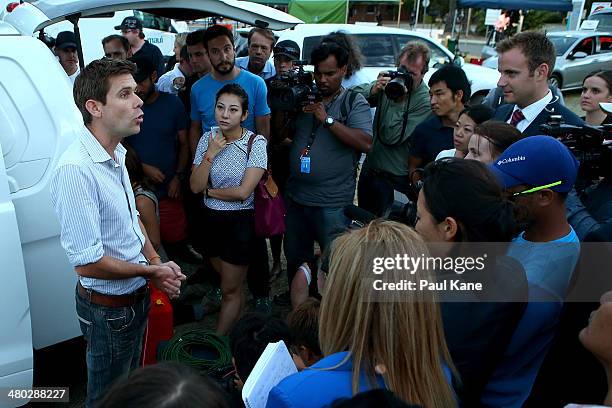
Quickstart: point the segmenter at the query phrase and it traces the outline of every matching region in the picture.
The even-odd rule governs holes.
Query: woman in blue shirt
[[[387,388],[404,401],[430,408],[456,406],[450,383],[451,360],[445,341],[438,305],[433,291],[379,289],[386,283],[416,282],[420,279],[434,280],[428,271],[419,269],[413,274],[394,263],[398,254],[414,258],[427,257],[428,249],[415,231],[405,225],[389,221],[376,220],[362,229],[350,232],[333,241],[330,259],[330,266],[321,307],[319,327],[319,339],[324,358],[309,368],[286,378],[271,390],[266,407],[323,407],[340,398],[345,398],[370,389]]]

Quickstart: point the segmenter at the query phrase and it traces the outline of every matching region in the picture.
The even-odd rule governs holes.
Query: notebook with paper
[[[292,358],[284,342],[280,341],[275,343],[269,343],[254,367],[243,387],[242,394],[242,398],[247,408],[265,408],[270,390],[286,377],[297,372],[297,370]]]

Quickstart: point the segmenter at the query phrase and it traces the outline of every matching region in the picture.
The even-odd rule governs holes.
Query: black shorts
[[[218,257],[225,262],[236,265],[248,265],[252,259],[253,241],[255,237],[254,228],[254,210],[214,210],[206,207],[206,220],[203,241],[205,245],[204,251],[207,256],[212,257]]]

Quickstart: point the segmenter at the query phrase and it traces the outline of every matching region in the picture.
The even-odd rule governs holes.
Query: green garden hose
[[[179,362],[189,366],[202,373],[211,374],[221,371],[232,364],[232,358],[227,338],[219,336],[214,333],[198,329],[190,329],[177,334],[170,340],[165,348],[161,353],[161,359]],[[195,357],[192,352],[193,348],[206,348],[214,350],[218,355],[216,359],[206,359]]]

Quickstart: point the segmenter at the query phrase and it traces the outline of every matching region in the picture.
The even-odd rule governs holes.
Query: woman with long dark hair
[[[512,203],[506,198],[494,174],[480,161],[446,158],[431,163],[425,168],[423,184],[418,196],[416,229],[426,241],[431,243],[440,251],[437,255],[456,259],[482,257],[484,269],[460,270],[458,267],[441,275],[469,283],[481,283],[484,290],[466,293],[457,301],[456,294],[443,293],[441,307],[446,340],[453,360],[460,374],[460,384],[457,393],[464,407],[480,406],[480,397],[497,363],[501,359],[523,313],[525,308],[523,301],[527,299],[527,281],[524,270],[519,262],[505,256],[506,249],[516,230]]]

